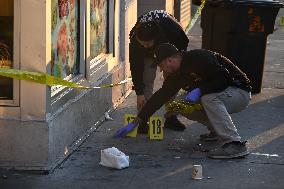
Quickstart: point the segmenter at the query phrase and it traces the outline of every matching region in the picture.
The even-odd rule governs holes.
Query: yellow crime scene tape
[[[185,32],[188,33],[194,25],[198,18],[201,14],[203,8],[204,8],[206,0],[201,0],[201,4],[198,8],[194,16],[190,21],[190,22],[187,27],[186,26]]]
[[[98,87],[94,87],[84,86],[71,82],[64,80],[60,78],[49,75],[49,74],[37,72],[33,72],[21,70],[5,68],[0,68],[0,76],[2,76],[11,78],[21,80],[29,81],[50,86],[54,86],[58,85],[72,88],[89,89],[93,89],[108,88],[120,85],[128,82],[132,78],[128,78],[124,80],[119,82],[119,83],[104,85]]]
[[[175,100],[165,105],[165,107],[167,112],[177,113],[183,115],[187,115],[193,113],[195,111],[201,110],[203,108],[201,104],[200,103],[196,103],[188,102],[184,100]]]

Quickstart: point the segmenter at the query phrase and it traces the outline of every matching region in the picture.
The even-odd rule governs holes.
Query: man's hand
[[[145,96],[143,95],[137,95],[137,109],[138,113],[141,111],[146,102]]]
[[[201,96],[201,90],[198,88],[193,89],[192,91],[188,92],[185,98],[186,101],[191,102],[195,102],[199,101],[199,100]]]
[[[129,123],[128,125],[122,128],[121,128],[116,132],[115,137],[117,138],[121,138],[125,136],[135,128],[138,124],[136,123]]]

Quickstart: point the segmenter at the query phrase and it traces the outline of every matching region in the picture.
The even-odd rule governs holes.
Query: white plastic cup
[[[202,175],[202,166],[200,165],[193,165],[192,174],[192,179],[194,179],[198,180],[203,178]]]

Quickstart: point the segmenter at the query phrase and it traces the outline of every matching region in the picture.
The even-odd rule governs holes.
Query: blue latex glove
[[[139,123],[129,123],[128,125],[124,127],[119,129],[116,133],[115,136],[116,138],[120,138],[125,136],[135,128],[138,124]]]
[[[188,92],[185,98],[186,101],[191,102],[195,102],[199,101],[199,100],[201,96],[201,90],[198,88],[193,89],[192,91]]]

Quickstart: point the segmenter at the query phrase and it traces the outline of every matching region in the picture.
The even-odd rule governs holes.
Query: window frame
[[[115,6],[116,0],[108,0],[108,30],[108,54],[101,54],[91,60],[90,55],[90,0],[80,0],[80,7],[79,11],[80,21],[80,31],[79,42],[80,46],[79,55],[79,73],[76,75],[70,75],[63,79],[73,82],[84,85],[93,85],[100,78],[109,71],[115,64],[115,42],[114,38],[115,34]],[[76,96],[80,94],[83,91],[61,86],[55,86],[51,88],[51,107],[50,111],[54,113],[63,105],[67,103]],[[108,64],[113,65],[108,67]]]
[[[92,81],[97,79],[102,73],[99,74],[101,68],[105,66],[107,64],[111,62],[113,62],[113,58],[115,57],[115,44],[114,40],[115,28],[115,16],[114,18],[115,12],[115,0],[106,0],[108,3],[107,12],[108,16],[107,21],[108,28],[107,39],[108,46],[107,48],[108,52],[106,53],[102,53],[97,56],[93,58],[90,58],[90,43],[91,45],[90,36],[90,13],[91,9],[90,4],[91,4],[91,0],[87,0],[86,19],[86,23],[87,21],[86,27],[88,34],[86,37],[86,55],[87,59],[86,68],[86,76],[87,80]]]
[[[13,0],[14,2],[14,13],[13,17],[14,21],[13,32],[13,68],[15,69],[19,69],[20,67],[20,24],[21,22],[20,17],[21,19],[20,12],[20,5],[21,0]],[[19,106],[20,100],[19,98],[20,94],[20,81],[16,79],[13,79],[13,99],[11,100],[2,100],[0,99],[0,108],[2,108],[1,106],[3,106],[7,108],[6,106],[17,107]]]
[[[85,12],[86,0],[78,0],[79,6],[79,15],[78,13],[79,19],[79,28],[78,33],[79,31],[78,42],[79,46],[78,51],[79,52],[78,55],[79,57],[77,58],[79,62],[78,69],[79,69],[77,74],[71,74],[64,78],[63,79],[68,81],[77,83],[81,80],[84,79],[85,73],[85,52],[84,54],[85,48],[85,41],[84,43],[85,37]],[[52,87],[51,88],[51,100],[52,102],[57,101],[56,98],[58,98],[63,95],[62,94],[66,93],[66,89],[68,90],[66,87],[62,86],[54,86]]]

